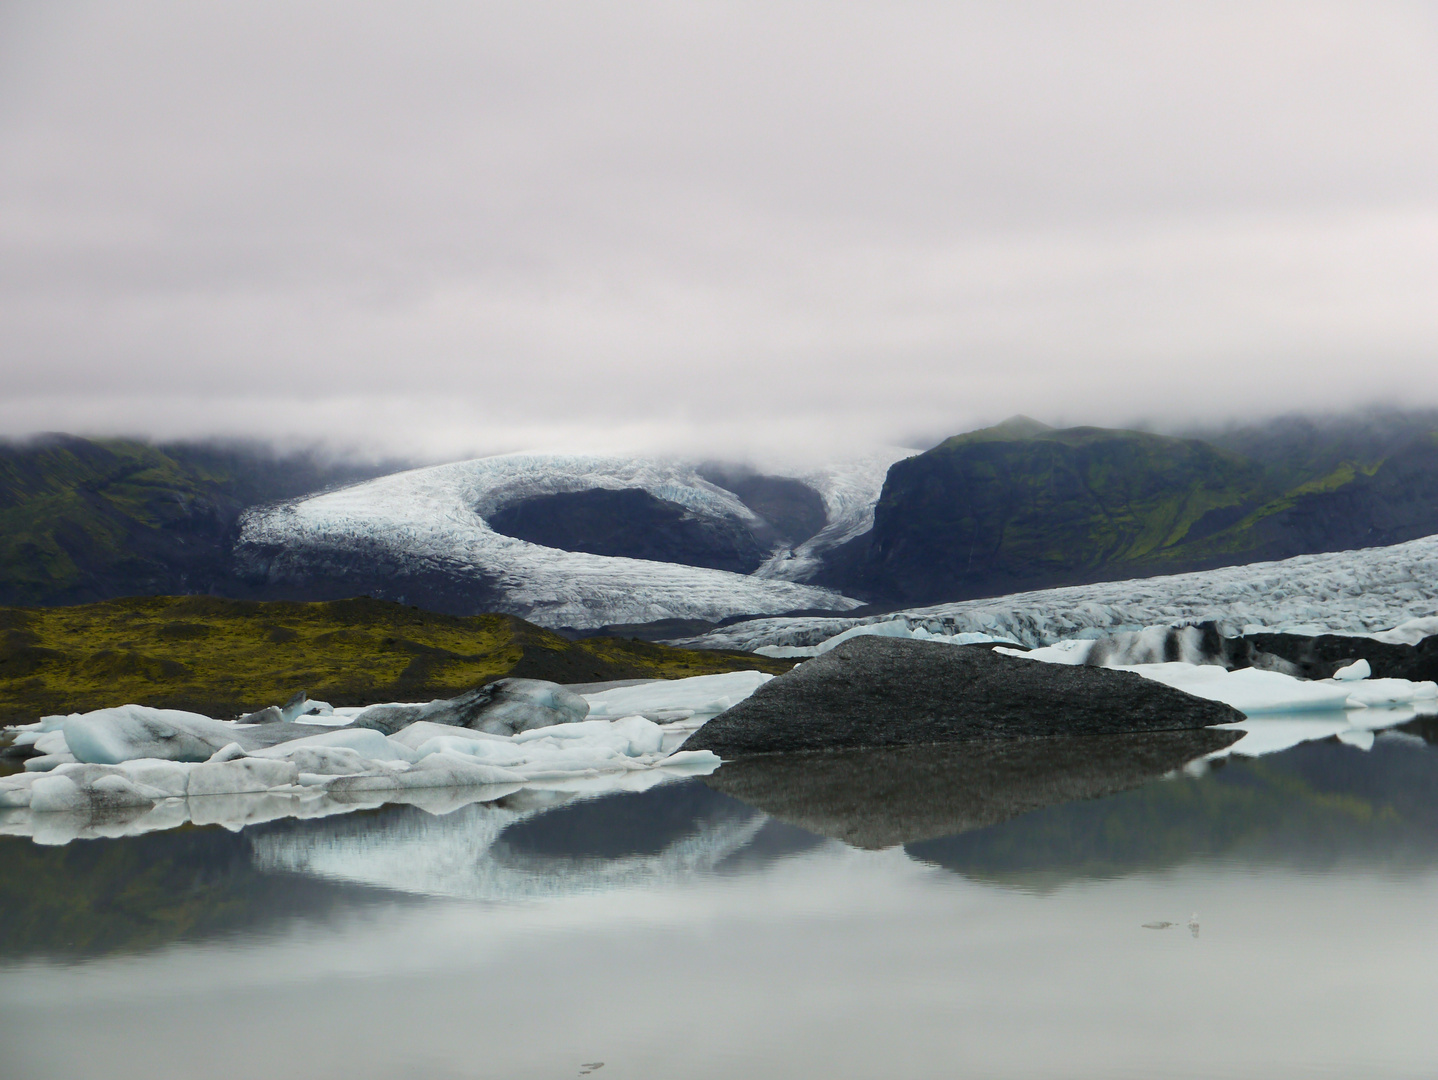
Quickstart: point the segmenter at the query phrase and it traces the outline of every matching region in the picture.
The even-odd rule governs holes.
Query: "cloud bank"
[[[0,434],[53,429],[160,436],[248,435],[426,457],[514,449],[812,450],[942,435],[1020,411],[1053,421],[1185,423],[1369,402],[1438,405],[1438,17],[1428,4],[647,4],[9,4],[0,15]]]

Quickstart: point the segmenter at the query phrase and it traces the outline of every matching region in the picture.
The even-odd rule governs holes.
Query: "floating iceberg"
[[[772,676],[759,672],[739,672],[615,688],[586,696],[588,718],[506,735],[422,719],[391,734],[371,727],[241,723],[133,705],[44,720],[19,730],[17,741],[42,755],[26,763],[41,766],[0,780],[0,832],[55,836],[104,835],[105,828],[137,833],[194,821],[234,826],[285,816],[322,816],[389,801],[411,801],[454,789],[486,790],[490,798],[535,785],[595,782],[622,789],[633,786],[624,778],[638,773],[658,778],[709,773],[720,763],[714,753],[677,749],[697,724],[746,696]],[[70,825],[36,826],[42,816],[70,815]],[[549,704],[566,704],[556,687]],[[350,719],[369,710],[344,710]]]

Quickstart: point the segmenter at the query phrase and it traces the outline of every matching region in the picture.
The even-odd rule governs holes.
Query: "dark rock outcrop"
[[[1228,706],[1183,693],[1133,673],[1102,668],[1055,665],[1008,656],[989,649],[877,637],[857,637],[765,684],[752,696],[709,722],[684,744],[688,749],[709,749],[725,757],[767,753],[909,745],[989,739],[1193,729],[1240,720],[1243,715]]]
[[[1098,798],[1138,786],[1238,740],[1241,731],[1201,729],[1098,736],[992,740],[953,745],[757,756],[726,763],[704,783],[784,822],[862,848],[878,848],[949,836],[989,826],[1035,809],[1083,799]]]

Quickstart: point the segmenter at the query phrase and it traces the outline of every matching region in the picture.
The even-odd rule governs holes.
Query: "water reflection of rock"
[[[980,829],[1045,806],[1095,798],[1136,787],[1236,741],[1240,732],[1201,729],[1132,734],[997,740],[946,745],[763,756],[730,761],[704,780],[709,786],[800,828],[865,848],[881,848]]]
[[[910,856],[977,880],[1044,889],[1069,882],[1165,870],[1214,858],[1266,869],[1289,867],[1311,872],[1429,873],[1438,863],[1438,755],[1410,732],[1379,732],[1370,751],[1357,750],[1334,738],[1306,743],[1267,758],[1226,758],[1202,776],[1184,775],[1098,800],[1050,806],[982,830],[906,844]]]

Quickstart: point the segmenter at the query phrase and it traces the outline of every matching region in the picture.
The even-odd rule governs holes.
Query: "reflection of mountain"
[[[814,837],[788,829],[695,781],[664,783],[646,791],[583,799],[561,793],[525,791],[493,804],[471,804],[440,817],[408,805],[315,820],[282,820],[233,833],[219,828],[190,829],[47,848],[19,838],[0,838],[0,959],[36,955],[91,955],[142,950],[177,942],[269,930],[293,918],[330,921],[358,908],[417,901],[411,894],[500,899],[561,895],[596,889],[663,885],[696,872],[745,868],[813,846]]]
[[[264,835],[253,841],[256,860],[261,867],[413,893],[488,901],[548,897],[609,888],[659,885],[714,868],[750,843],[764,825],[763,816],[692,783],[660,786],[641,793],[612,795],[555,809],[516,805],[512,800],[470,805],[444,817],[413,816],[386,822],[383,828],[351,817],[329,819],[304,834]]]
[[[1330,738],[1259,759],[1229,758],[1201,777],[1182,776],[1096,801],[1050,806],[981,831],[907,844],[911,856],[977,879],[1038,886],[1176,867],[1205,857],[1224,856],[1264,865],[1283,864],[1313,869],[1344,863],[1403,869],[1438,865],[1438,755],[1405,733],[1379,733],[1373,749],[1365,754]]]
[[[1200,730],[1066,738],[1016,739],[886,749],[759,756],[726,763],[704,782],[784,821],[860,847],[879,848],[979,829],[1038,808],[1077,800],[1097,798],[1140,785],[1237,740],[1236,731]]]
[[[210,828],[178,830],[123,839],[78,842],[59,847],[40,846],[24,838],[0,837],[0,959],[34,955],[87,956],[147,949],[186,940],[208,939],[273,926],[295,917],[331,918],[359,907],[396,899],[376,890],[261,872],[254,867],[249,834]],[[269,828],[280,831],[303,831],[309,823],[290,821]],[[371,822],[393,813],[414,813],[410,808],[393,808],[368,817]]]

